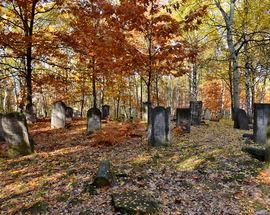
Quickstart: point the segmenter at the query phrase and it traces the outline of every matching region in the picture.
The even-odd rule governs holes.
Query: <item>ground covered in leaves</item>
[[[111,122],[103,123],[103,131],[91,136],[85,134],[85,120],[78,120],[73,122],[65,129],[51,130],[49,120],[30,127],[31,134],[36,144],[36,154],[16,159],[0,158],[0,214],[35,214],[39,213],[52,214],[115,214],[111,201],[111,194],[123,191],[139,191],[153,197],[159,204],[159,214],[270,214],[270,179],[262,163],[241,152],[243,132],[232,128],[231,123],[221,122],[205,122],[208,124],[193,128],[190,134],[180,135],[179,131],[174,132],[174,137],[171,145],[163,148],[152,148],[146,145],[146,133],[144,124],[134,123],[121,123]],[[117,181],[114,186],[96,189],[90,186],[99,163],[103,159],[110,160],[116,173]]]

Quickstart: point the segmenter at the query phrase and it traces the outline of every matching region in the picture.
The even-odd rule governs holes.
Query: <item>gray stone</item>
[[[88,134],[91,134],[97,130],[101,129],[101,113],[99,109],[97,108],[92,108],[88,110],[87,115],[87,130]]]
[[[55,128],[57,129],[61,128],[65,128],[66,120],[66,106],[64,102],[58,101],[53,104],[51,118],[51,128]]]
[[[150,118],[148,126],[148,144],[149,144],[153,146],[159,146],[166,145],[170,143],[170,116],[169,111],[164,108],[164,107],[159,106],[157,107],[156,107],[150,111]]]
[[[37,121],[37,116],[35,108],[33,105],[27,104],[26,107],[25,114],[27,122],[28,123],[36,123]]]
[[[110,113],[109,114],[110,106],[108,105],[103,105],[102,108],[102,117],[101,115],[102,119],[107,119],[108,118]]]
[[[137,214],[155,214],[157,213],[159,208],[159,204],[155,201],[154,202],[153,198],[144,194],[132,191],[127,191],[129,192],[118,193],[112,194],[112,202],[116,212],[120,212],[122,214],[132,214],[136,215]]]
[[[210,120],[211,116],[211,111],[210,110],[206,108],[204,111],[203,118],[205,120]]]
[[[234,128],[236,128],[242,130],[249,130],[249,119],[246,113],[243,109],[239,109],[235,111],[234,118]]]
[[[13,157],[28,155],[34,152],[34,145],[29,135],[25,115],[15,112],[14,113],[10,113],[6,114],[1,117],[1,123],[3,131],[3,134],[5,142],[9,144],[8,155],[8,156]]]
[[[253,129],[255,140],[256,143],[260,144],[264,144],[266,143],[267,133],[267,129],[268,117],[270,113],[270,104],[260,104],[256,103],[258,104],[254,104],[254,122]]]
[[[176,126],[180,128],[183,132],[188,132],[188,133],[190,132],[191,122],[191,109],[189,108],[177,108],[176,113]]]
[[[200,125],[201,121],[202,109],[202,101],[190,101],[191,117],[191,125]]]
[[[4,115],[0,113],[0,141],[4,141],[4,133],[2,125],[1,120],[3,116]]]
[[[74,109],[70,107],[66,107],[65,116],[66,114],[66,121],[72,121],[73,117],[74,110],[72,110]]]
[[[114,183],[114,174],[113,174],[110,161],[106,160],[102,160],[99,165],[98,170],[92,184],[93,185],[96,187],[110,186],[111,185]]]

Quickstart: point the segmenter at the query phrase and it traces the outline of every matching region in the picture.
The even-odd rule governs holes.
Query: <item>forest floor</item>
[[[40,213],[51,214],[115,214],[111,202],[111,194],[127,190],[140,191],[150,195],[160,204],[159,214],[270,214],[270,178],[262,164],[241,151],[243,131],[233,129],[230,122],[207,122],[205,126],[193,127],[190,134],[179,135],[176,131],[171,145],[163,148],[152,148],[147,145],[145,125],[138,123],[123,123],[109,122],[103,124],[103,131],[91,136],[85,134],[86,120],[75,120],[65,129],[51,130],[49,121],[40,122],[35,125],[30,126],[30,132],[36,144],[36,154],[15,159],[0,158],[0,214],[36,214]],[[110,160],[117,175],[117,183],[111,187],[99,188],[90,193],[86,188],[92,181],[99,163],[103,159]]]

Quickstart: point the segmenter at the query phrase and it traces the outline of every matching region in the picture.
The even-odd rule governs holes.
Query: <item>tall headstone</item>
[[[150,118],[148,126],[148,144],[152,146],[159,146],[166,145],[170,143],[170,114],[168,110],[163,107],[159,106],[151,110],[150,114]]]
[[[200,125],[201,121],[202,109],[202,101],[190,101],[191,117],[191,125]]]
[[[55,129],[61,128],[65,128],[66,120],[66,106],[64,102],[58,101],[53,104],[51,118],[51,128],[57,128]]]
[[[87,115],[87,130],[88,134],[92,134],[95,131],[101,129],[101,113],[99,109],[97,108],[92,108],[88,110]]]
[[[176,126],[180,128],[184,132],[188,132],[188,133],[190,132],[191,122],[191,109],[189,108],[177,108],[176,113]]]
[[[72,121],[74,112],[73,110],[74,109],[70,107],[66,107],[66,112],[65,110],[66,117],[66,121]]]
[[[25,115],[15,112],[14,113],[10,113],[6,114],[1,117],[1,123],[3,131],[3,134],[5,142],[9,144],[8,154],[10,157],[14,157],[28,155],[34,152],[34,145],[29,135],[28,130],[26,119]]]
[[[109,112],[110,106],[108,105],[103,105],[102,108],[102,119],[107,119],[109,116]]]
[[[249,130],[249,119],[246,113],[243,109],[239,109],[235,111],[234,116],[234,128],[242,130]]]
[[[25,113],[26,119],[28,123],[36,123],[37,121],[37,116],[36,111],[34,105],[28,104],[26,106]]]
[[[207,107],[204,111],[203,118],[205,120],[210,120],[211,118],[211,112]]]
[[[254,124],[253,129],[255,140],[256,143],[260,144],[264,144],[266,143],[267,135],[267,130],[268,118],[270,114],[270,104],[263,104],[255,103],[254,106]]]

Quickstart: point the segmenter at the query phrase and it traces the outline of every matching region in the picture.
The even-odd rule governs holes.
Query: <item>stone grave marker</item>
[[[243,109],[239,109],[235,111],[234,118],[234,128],[236,128],[242,130],[249,130],[249,119],[246,113]]]
[[[191,117],[191,125],[200,125],[201,121],[202,109],[202,101],[190,101]]]
[[[66,121],[72,121],[74,112],[73,108],[69,107],[66,107],[65,113],[66,117]]]
[[[25,113],[26,119],[28,123],[36,123],[37,121],[37,116],[36,111],[34,105],[27,104],[26,106]]]
[[[57,128],[55,129],[61,128],[65,128],[66,120],[66,106],[64,102],[58,101],[53,104],[51,118],[51,128]]]
[[[110,106],[108,105],[103,105],[102,108],[102,119],[107,119],[109,116],[109,112]]]
[[[97,108],[92,108],[88,110],[87,115],[87,130],[88,134],[92,134],[95,131],[101,129],[101,113],[99,109]]]
[[[267,133],[267,129],[268,117],[270,113],[270,104],[263,104],[255,103],[254,106],[254,124],[253,129],[255,140],[256,143],[260,144],[264,144],[266,143]]]
[[[188,133],[190,132],[191,124],[191,109],[189,108],[177,108],[176,113],[176,126],[180,128],[184,132],[188,132]]]
[[[210,120],[211,118],[211,112],[207,107],[204,111],[203,119],[206,120]]]

